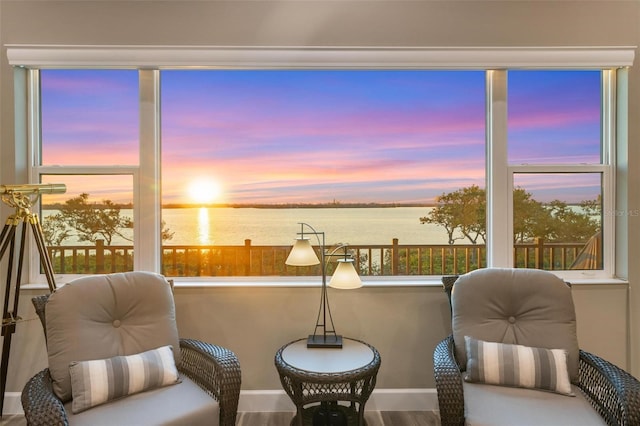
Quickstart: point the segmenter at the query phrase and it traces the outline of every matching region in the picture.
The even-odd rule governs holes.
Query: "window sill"
[[[174,286],[178,288],[222,287],[320,287],[321,283],[320,277],[283,277],[271,279],[257,278],[253,279],[244,277],[235,279],[231,278],[218,280],[179,278],[174,279]],[[427,286],[442,286],[440,277],[363,277],[363,287],[404,287]]]
[[[254,278],[229,278],[214,280],[203,278],[193,278],[182,277],[173,279],[175,288],[206,288],[229,287],[262,287],[285,288],[295,288],[320,287],[320,277],[309,279],[305,277],[285,277],[266,279],[258,277]],[[436,276],[422,277],[398,276],[396,277],[364,277],[363,282],[363,287],[440,287],[442,283],[440,277]],[[628,285],[628,281],[616,278],[584,278],[568,280],[573,286],[594,285]],[[39,290],[48,289],[46,283],[21,284],[21,290]],[[64,282],[59,282],[58,287],[64,286]]]

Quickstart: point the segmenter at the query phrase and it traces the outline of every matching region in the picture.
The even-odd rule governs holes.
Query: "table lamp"
[[[336,333],[331,314],[327,292],[327,268],[331,257],[339,257],[338,264],[328,285],[333,288],[346,289],[353,289],[361,287],[362,283],[353,265],[354,261],[349,255],[347,249],[348,245],[340,244],[331,251],[327,251],[325,245],[325,233],[317,231],[307,223],[300,223],[301,229],[289,255],[284,263],[291,266],[306,266],[321,265],[322,278],[321,301],[317,319],[313,334],[308,336],[307,348],[342,348],[342,337]],[[304,236],[309,234],[316,236],[320,250],[320,260],[309,239]],[[305,227],[310,230],[305,233]],[[344,253],[337,253],[342,249]]]

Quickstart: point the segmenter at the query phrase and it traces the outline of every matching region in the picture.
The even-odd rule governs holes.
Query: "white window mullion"
[[[512,196],[512,186],[510,181],[507,160],[507,70],[489,70],[486,75],[486,98],[487,102],[486,125],[486,140],[487,152],[486,159],[487,163],[486,167],[487,219],[487,267],[509,267],[513,265],[513,228],[511,200]]]
[[[15,96],[16,102],[20,102],[21,97],[26,95],[26,122],[26,135],[16,136],[16,141],[21,140],[26,140],[26,144],[27,154],[26,158],[29,177],[29,183],[39,183],[39,175],[37,169],[40,163],[40,150],[36,148],[40,142],[41,123],[40,116],[40,74],[39,70],[27,70],[20,68],[15,68],[14,73],[17,87],[25,87],[27,92],[21,96],[16,91]],[[43,274],[40,273],[40,256],[35,244],[31,244],[31,239],[28,239],[27,244],[29,248],[28,264],[35,267],[29,266],[29,282],[34,283],[42,283],[46,282]],[[15,127],[17,132],[25,128],[17,125]],[[38,219],[42,222],[42,216]],[[16,115],[18,109],[16,104]]]
[[[602,137],[602,163],[606,169],[604,175],[602,193],[602,209],[604,213],[602,217],[603,246],[612,248],[603,250],[603,259],[604,271],[608,277],[616,276],[616,265],[614,265],[617,255],[621,253],[615,249],[618,236],[615,230],[615,224],[618,218],[612,212],[616,211],[617,199],[621,199],[626,201],[626,197],[619,198],[616,193],[617,184],[616,180],[617,158],[616,150],[617,144],[617,132],[620,125],[618,113],[616,88],[617,84],[615,70],[602,70],[602,115],[601,119]],[[626,133],[627,124],[624,118],[624,126],[619,130]]]
[[[608,256],[612,266],[611,274],[615,277],[628,278],[629,221],[629,217],[634,215],[629,209],[628,196],[629,191],[628,160],[628,68],[621,68],[616,70],[609,70],[604,73],[605,79],[602,86],[608,89],[603,90],[603,96],[611,104],[610,109],[615,114],[608,125],[613,126],[603,137],[609,136],[605,143],[613,144],[610,148],[611,180],[609,186],[604,189],[609,191],[608,204],[604,206],[605,211],[622,211],[630,213],[622,216],[610,215],[604,218],[606,226],[611,229],[614,240],[610,242],[605,238],[605,244],[610,243],[613,250],[609,250]],[[602,121],[607,123],[607,117]]]
[[[161,180],[160,127],[160,75],[159,70],[139,70],[140,101],[140,168],[139,178],[134,183],[134,235],[135,247],[134,266],[135,270],[161,271],[161,249],[162,245],[161,230],[161,199],[160,184]]]

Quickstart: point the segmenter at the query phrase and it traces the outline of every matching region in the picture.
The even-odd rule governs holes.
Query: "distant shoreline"
[[[327,208],[387,208],[410,207],[435,207],[437,204],[429,203],[351,203],[333,202],[331,203],[293,203],[271,204],[260,203],[242,204],[185,204],[171,203],[162,205],[163,209],[199,208],[203,207],[210,208],[245,208],[268,209]],[[42,204],[42,210],[58,210],[64,205],[60,203]],[[124,204],[115,204],[115,207],[123,209],[130,209],[134,206],[130,203]],[[98,208],[104,208],[107,206],[97,203],[92,205]]]
[[[244,204],[211,204],[207,205],[197,204],[166,204],[161,207],[166,209],[177,208],[194,208],[199,207],[222,208],[247,208],[270,209],[284,209],[307,208],[384,208],[407,207],[434,207],[434,204],[400,203],[342,203],[334,202],[332,203],[293,203],[271,204],[260,203]]]

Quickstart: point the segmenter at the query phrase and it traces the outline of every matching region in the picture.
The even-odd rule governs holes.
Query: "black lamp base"
[[[321,335],[309,335],[307,342],[307,348],[343,348],[342,336],[333,334],[325,336]]]

